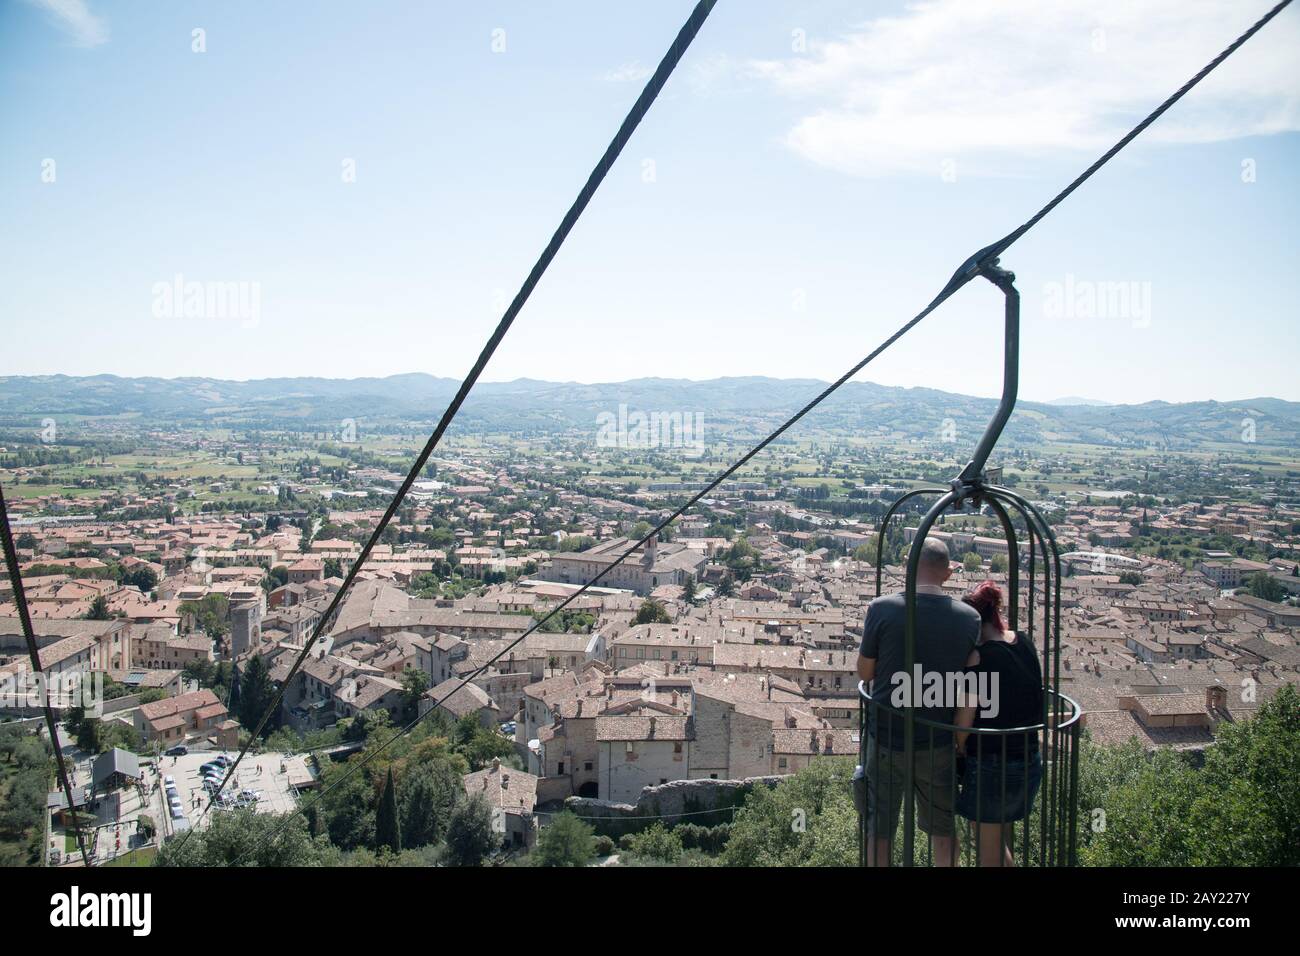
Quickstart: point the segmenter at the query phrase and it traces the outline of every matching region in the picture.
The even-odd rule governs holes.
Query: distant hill
[[[1056,406],[1078,406],[1101,407],[1110,407],[1113,403],[1100,400],[1071,396],[1052,400],[1045,403],[1046,404]]]
[[[37,427],[44,417],[130,417],[153,425],[178,427],[206,425],[335,430],[343,419],[353,419],[371,428],[429,426],[442,413],[459,383],[417,373],[377,379],[288,378],[239,381],[202,378],[149,378],[41,376],[0,378],[0,429]],[[456,421],[458,429],[533,435],[596,427],[596,416],[626,405],[629,411],[702,414],[706,429],[739,437],[763,434],[826,386],[818,380],[741,377],[699,381],[647,378],[618,383],[583,384],[526,380],[478,385]],[[1020,402],[1004,436],[1006,441],[1023,444],[1056,441],[1193,450],[1214,442],[1240,445],[1251,424],[1257,444],[1300,448],[1300,404],[1269,397],[1236,401],[1110,405],[1069,398],[1052,403]],[[930,389],[889,387],[867,382],[850,382],[804,420],[798,434],[853,435],[934,441],[949,419],[962,442],[980,433],[997,402]]]

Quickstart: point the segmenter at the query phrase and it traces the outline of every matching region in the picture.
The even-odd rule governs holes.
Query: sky
[[[636,4],[583,2],[109,3],[104,0],[0,0],[0,374],[252,377],[352,377],[421,372],[461,379],[692,7],[686,0]],[[753,375],[835,379],[927,303],[966,257],[1023,221],[1272,5],[1266,0],[787,2],[721,0],[482,376],[590,382]],[[1003,257],[1022,291],[1022,398],[1128,402],[1300,398],[1295,312],[1300,295],[1300,9],[1288,9]],[[989,283],[972,283],[859,375],[860,380],[994,396],[1000,389],[1002,298]]]

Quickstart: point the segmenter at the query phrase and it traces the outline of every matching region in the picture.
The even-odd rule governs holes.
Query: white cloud
[[[622,65],[617,68],[606,73],[604,79],[609,82],[641,82],[646,80],[653,74],[653,70],[634,61]]]
[[[752,61],[746,70],[782,93],[812,105],[786,134],[786,144],[815,163],[855,174],[874,175],[910,170],[929,175],[950,158],[966,173],[1004,169],[1009,159],[1068,150],[1101,152],[1230,43],[1271,6],[1271,0],[1226,4],[1212,0],[1057,0],[930,0],[909,5],[899,16],[874,19],[833,42],[810,40],[808,53],[777,61]],[[1150,140],[1202,143],[1300,129],[1300,18],[1288,10],[1279,15],[1143,135]]]
[[[74,45],[81,47],[93,47],[107,42],[109,35],[107,20],[92,13],[84,0],[27,0],[27,2],[46,11],[50,19],[61,29],[70,35]]]

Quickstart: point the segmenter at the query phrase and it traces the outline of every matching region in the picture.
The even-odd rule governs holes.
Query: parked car
[[[175,778],[171,775],[165,775],[163,778],[163,783],[165,787],[175,787]]]
[[[179,756],[185,756],[188,752],[188,748],[182,745],[178,745],[164,751],[165,755],[174,757]]]
[[[234,760],[224,754],[221,754],[212,760],[211,762],[219,765],[224,768],[233,765]]]

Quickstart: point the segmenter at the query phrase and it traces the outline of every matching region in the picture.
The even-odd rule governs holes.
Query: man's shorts
[[[915,792],[916,820],[920,829],[932,836],[953,836],[955,832],[953,813],[955,752],[952,745],[930,749],[914,749],[913,787]],[[867,782],[868,832],[878,838],[893,839],[898,828],[904,793],[904,753],[883,747],[877,748],[874,737],[867,740],[865,773]]]

